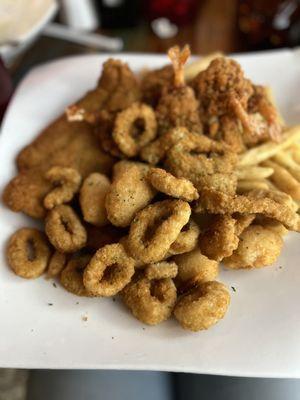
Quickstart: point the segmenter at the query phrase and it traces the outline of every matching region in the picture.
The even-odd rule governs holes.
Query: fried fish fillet
[[[6,205],[13,211],[21,211],[30,216],[37,218],[43,218],[45,214],[45,210],[42,204],[43,198],[50,189],[50,185],[44,177],[46,171],[52,166],[56,165],[76,168],[83,178],[95,171],[103,173],[108,173],[112,167],[113,159],[108,155],[102,152],[97,139],[93,133],[93,128],[85,123],[69,123],[65,116],[61,116],[47,128],[28,146],[20,153],[17,159],[17,163],[19,170],[19,174],[9,182],[4,191],[3,195],[3,199]],[[97,90],[88,93],[79,103],[81,106],[93,108],[101,100],[101,96]]]

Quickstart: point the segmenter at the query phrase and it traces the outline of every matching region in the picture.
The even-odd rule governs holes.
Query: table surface
[[[208,1],[203,1],[192,23],[186,26],[180,27],[177,35],[170,39],[160,39],[153,33],[148,23],[143,22],[138,26],[134,28],[111,30],[99,30],[99,32],[109,36],[121,37],[124,42],[123,52],[156,53],[165,53],[169,47],[175,44],[183,45],[187,43],[190,45],[193,54],[206,54],[217,50],[227,53],[237,52],[243,49],[237,32],[236,21],[236,6],[237,0],[210,0]],[[15,62],[11,69],[11,73],[15,84],[35,65],[66,56],[78,54],[86,54],[98,52],[99,50],[44,36],[41,36],[27,52]]]

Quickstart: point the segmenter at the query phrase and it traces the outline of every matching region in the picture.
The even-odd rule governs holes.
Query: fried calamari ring
[[[45,178],[51,182],[55,187],[45,196],[44,201],[44,207],[49,210],[56,206],[61,204],[70,202],[74,196],[74,195],[79,189],[81,182],[81,177],[77,170],[70,168],[58,166],[54,166],[47,171]]]
[[[96,172],[89,175],[84,181],[82,186],[80,190],[80,194],[79,199],[82,212],[84,220],[92,224],[100,227],[108,224],[109,222],[107,216],[105,205],[105,199],[108,192],[110,188],[110,180],[104,175]]]
[[[188,222],[191,213],[191,209],[188,203],[181,200],[165,200],[148,206],[137,214],[130,227],[128,242],[128,248],[132,256],[137,260],[147,263],[158,262],[164,258],[173,242],[176,240],[183,226]]]
[[[120,150],[128,157],[134,157],[139,153],[140,149],[146,145],[156,137],[157,131],[157,126],[155,113],[151,107],[145,104],[139,103],[134,103],[126,109],[117,114],[112,135]]]
[[[183,254],[178,255],[174,257],[174,261],[178,267],[178,273],[176,277],[175,283],[179,288],[181,292],[185,292],[186,290],[191,288],[199,284],[204,282],[213,281],[217,278],[219,271],[219,266],[217,261],[211,260],[205,256],[201,253],[200,249],[196,248],[191,252]]]
[[[197,190],[192,183],[188,179],[182,178],[177,178],[163,169],[159,168],[152,168],[149,172],[148,177],[153,187],[159,191],[166,194],[171,197],[178,198],[190,202],[199,198],[199,195]]]
[[[46,270],[51,252],[45,235],[37,229],[31,228],[21,228],[10,237],[7,249],[7,257],[9,265],[16,275],[28,279],[37,278]]]
[[[130,225],[131,222],[138,211],[139,211],[149,204],[157,192],[151,185],[147,179],[147,174],[150,168],[145,164],[136,162],[124,161],[119,161],[114,168],[114,177],[109,191],[106,196],[105,204],[108,218],[113,225],[123,227]]]
[[[83,278],[84,285],[90,293],[91,293],[95,296],[102,296],[106,297],[115,295],[129,283],[134,273],[134,260],[127,255],[123,246],[120,243],[116,244],[107,245],[97,251],[86,268]]]
[[[237,248],[230,257],[223,259],[224,263],[227,268],[235,269],[250,268],[261,268],[273,264],[279,256],[283,246],[282,236],[273,230],[259,225],[250,225],[241,235],[239,244]]]
[[[87,237],[86,231],[75,212],[70,206],[64,205],[60,205],[53,208],[48,214],[45,221],[45,231],[52,245],[59,251],[63,253],[67,253],[74,252],[84,247]]]
[[[55,251],[52,256],[49,263],[47,270],[47,277],[50,278],[57,277],[55,276],[59,275],[64,268],[67,262],[67,255],[58,251]]]
[[[175,262],[171,262],[164,261],[156,263],[155,263],[148,265],[145,269],[145,276],[150,280],[154,279],[159,280],[157,279],[175,278],[178,272],[178,268]]]
[[[187,224],[183,227],[176,240],[172,244],[168,252],[169,256],[178,254],[185,253],[192,251],[196,246],[198,242],[198,238],[200,233],[200,229],[197,223],[191,218],[190,219]]]
[[[183,328],[189,330],[196,332],[202,330],[207,329],[218,322],[219,320],[223,318],[228,308],[230,301],[230,295],[225,285],[216,281],[206,282],[196,287],[179,299],[174,309],[174,315],[175,317]]]
[[[142,322],[151,325],[156,325],[169,318],[176,302],[177,297],[176,288],[172,279],[169,278],[157,280],[150,280],[143,276],[137,276],[125,287],[121,293],[124,302],[136,318]]]
[[[60,277],[60,281],[64,288],[68,291],[76,295],[80,296],[84,296],[91,297],[91,294],[88,292],[83,283],[83,276],[84,270],[89,262],[91,257],[90,255],[82,255],[77,257],[70,260],[67,264],[66,268],[62,272]]]

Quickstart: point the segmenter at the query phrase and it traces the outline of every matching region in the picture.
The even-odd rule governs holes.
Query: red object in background
[[[152,20],[159,18],[166,18],[180,26],[190,23],[194,19],[196,10],[198,6],[201,2],[194,0],[149,0],[145,1],[146,15],[147,19]]]
[[[247,48],[254,49],[262,49],[276,47],[295,46],[300,44],[300,2],[296,0],[240,0],[238,7],[238,27],[245,41]]]
[[[13,90],[12,82],[9,75],[0,57],[0,123],[2,119],[7,106],[12,94]]]

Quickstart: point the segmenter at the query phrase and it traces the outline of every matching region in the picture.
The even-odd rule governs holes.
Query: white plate
[[[79,298],[43,279],[27,281],[15,276],[7,266],[4,255],[6,240],[18,227],[33,224],[29,218],[12,212],[0,205],[0,367],[53,368],[92,368],[162,370],[245,376],[276,377],[300,377],[300,328],[299,307],[300,303],[299,236],[291,234],[287,237],[284,251],[275,266],[256,271],[222,271],[220,280],[236,288],[236,292],[232,291],[232,302],[226,318],[210,330],[194,334],[184,331],[172,320],[155,327],[144,326],[133,318],[122,305],[109,299],[91,299]],[[18,89],[6,115],[0,139],[0,191],[16,171],[14,160],[19,150],[31,140],[68,105],[94,86],[106,56],[93,55],[65,59],[38,67],[28,75]],[[272,85],[281,110],[289,123],[299,123],[300,52],[281,51],[251,55],[237,56],[248,76],[258,83]],[[158,66],[167,61],[165,57],[122,55],[135,69]],[[83,321],[82,316],[88,316],[88,321]]]

